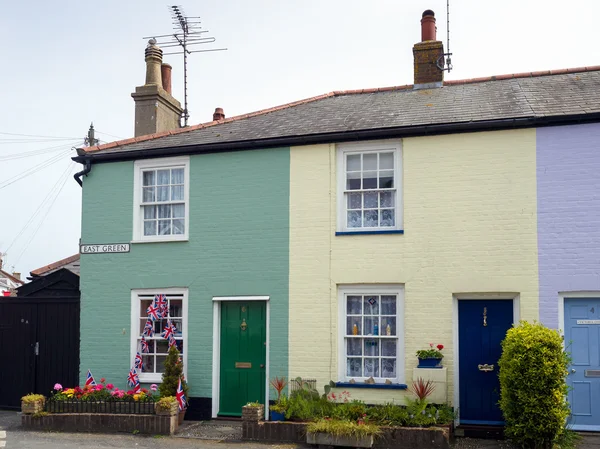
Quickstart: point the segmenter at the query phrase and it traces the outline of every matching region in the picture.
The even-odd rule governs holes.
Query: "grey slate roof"
[[[245,116],[231,118],[219,123],[211,123],[177,131],[170,135],[153,138],[132,139],[85,150],[95,155],[118,152],[224,143],[353,131],[408,127],[422,125],[472,123],[483,121],[531,117],[535,118],[600,113],[600,67],[578,69],[581,72],[545,75],[539,74],[508,75],[475,80],[445,82],[444,87],[435,89],[413,90],[412,86],[375,90],[336,92],[327,95]]]

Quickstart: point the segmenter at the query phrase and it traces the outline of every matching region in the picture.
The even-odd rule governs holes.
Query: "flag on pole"
[[[144,353],[148,353],[150,352],[148,343],[144,337],[143,335],[142,335],[140,343],[141,347],[141,352]]]
[[[140,391],[140,387],[139,378],[136,368],[132,368],[129,373],[128,378],[128,385],[133,388],[133,392],[137,393]]]
[[[96,383],[91,372],[92,371],[88,369],[88,373],[87,373],[85,385],[88,386],[95,386],[96,384]]]
[[[185,394],[182,387],[182,382],[180,377],[176,393],[176,399],[178,403],[180,411],[184,410],[187,406],[187,404]]]

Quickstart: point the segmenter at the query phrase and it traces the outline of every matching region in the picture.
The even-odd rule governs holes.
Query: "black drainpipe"
[[[84,165],[84,169],[74,175],[74,178],[78,184],[82,187],[83,187],[81,177],[88,174],[91,170],[91,161],[88,157],[82,162]]]

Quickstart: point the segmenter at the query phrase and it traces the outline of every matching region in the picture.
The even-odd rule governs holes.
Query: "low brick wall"
[[[403,449],[407,448],[420,449],[450,449],[451,427],[421,428],[397,427],[383,427],[381,435],[376,438],[373,448]],[[306,443],[306,423],[285,422],[243,421],[242,439],[247,440],[273,442]]]
[[[177,429],[177,415],[172,416],[166,415],[134,415],[120,414],[78,413],[76,414],[51,414],[44,416],[22,415],[22,425],[25,429],[48,430],[70,432],[94,432],[109,433],[124,432],[131,433],[135,431],[145,434],[172,435]]]

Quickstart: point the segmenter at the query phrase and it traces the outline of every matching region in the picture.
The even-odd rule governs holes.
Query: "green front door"
[[[223,301],[221,305],[220,377],[219,416],[241,416],[242,406],[249,402],[257,401],[264,404],[265,394],[266,336],[266,303],[262,301]]]

